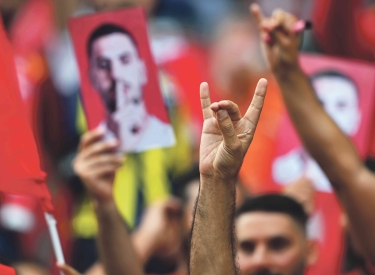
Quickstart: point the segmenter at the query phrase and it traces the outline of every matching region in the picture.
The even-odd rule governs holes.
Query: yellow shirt
[[[120,213],[129,226],[133,228],[137,219],[137,213],[144,207],[157,200],[165,199],[170,196],[170,183],[169,176],[177,175],[189,169],[192,162],[190,141],[185,128],[187,118],[182,116],[177,108],[172,109],[171,120],[176,136],[176,146],[162,149],[156,149],[136,154],[127,154],[124,165],[117,171],[114,186],[114,198]],[[89,198],[87,197],[78,208],[73,219],[73,231],[77,237],[86,238],[94,238],[98,231],[96,218]],[[78,101],[77,122],[76,127],[81,134],[87,130],[87,126],[82,106]],[[163,85],[163,77],[161,81]]]

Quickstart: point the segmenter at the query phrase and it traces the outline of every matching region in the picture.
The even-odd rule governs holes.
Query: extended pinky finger
[[[210,108],[211,102],[210,96],[208,83],[204,82],[200,84],[200,96],[202,111],[204,120],[213,117],[213,114]]]
[[[262,78],[263,79],[260,79],[255,90],[255,92],[251,103],[244,117],[245,118],[251,123],[253,127],[256,127],[257,123],[258,123],[263,106],[267,90],[268,81],[266,79]]]

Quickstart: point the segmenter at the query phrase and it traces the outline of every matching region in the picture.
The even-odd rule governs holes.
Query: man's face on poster
[[[313,85],[319,99],[323,105],[325,110],[332,118],[344,133],[352,137],[357,132],[360,122],[361,117],[359,107],[359,102],[358,93],[355,85],[348,79],[338,76],[322,76],[313,80]]]
[[[146,71],[145,66],[139,55],[138,50],[134,42],[130,36],[124,33],[116,32],[97,38],[92,44],[92,53],[90,59],[90,75],[91,81],[96,90],[100,93],[102,99],[105,103],[108,111],[116,117],[116,121],[119,121],[120,135],[130,143],[135,143],[142,130],[147,113],[144,101],[142,88],[146,81]]]
[[[126,135],[125,132],[129,133],[128,140],[132,139],[134,135],[141,132],[147,113],[144,101],[142,88],[146,81],[146,71],[145,66],[139,55],[138,50],[130,35],[115,32],[98,38],[91,45],[92,53],[90,59],[90,76],[92,84],[99,93],[106,105],[108,111],[116,116],[121,122],[120,126],[122,135]]]
[[[101,95],[105,102],[108,109],[112,112],[133,101],[142,101],[142,87],[146,81],[144,63],[140,58],[136,46],[133,41],[128,35],[121,33],[112,33],[101,37],[95,40],[92,45],[92,54],[90,62],[90,72],[91,80],[95,87]]]

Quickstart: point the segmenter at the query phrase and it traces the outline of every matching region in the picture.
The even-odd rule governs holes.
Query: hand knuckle
[[[82,144],[86,143],[90,140],[91,134],[91,132],[86,132],[82,135],[81,142]]]
[[[105,148],[106,144],[100,143],[99,143],[95,146],[94,151],[99,153],[103,151],[104,149],[105,151],[106,146]]]
[[[73,170],[76,172],[80,169],[80,164],[79,160],[75,159],[74,159],[72,163]]]
[[[87,177],[88,173],[88,171],[85,171],[87,170],[83,168],[85,167],[78,167],[75,171],[78,176],[82,178],[83,178]]]

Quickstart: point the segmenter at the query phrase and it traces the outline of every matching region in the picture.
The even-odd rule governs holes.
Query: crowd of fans
[[[171,274],[317,275],[347,274],[366,275],[375,274],[375,178],[371,170],[375,167],[370,144],[366,159],[360,158],[355,147],[335,119],[331,119],[315,94],[313,85],[300,67],[298,59],[301,52],[316,53],[353,60],[373,62],[375,37],[371,25],[375,17],[372,1],[350,0],[261,0],[257,1],[235,0],[1,0],[0,5],[2,19],[15,53],[15,62],[22,96],[34,134],[56,210],[55,215],[66,264],[56,263],[43,215],[36,200],[30,197],[2,194],[0,205],[0,263],[14,267],[18,275],[58,274],[62,270],[66,275]],[[177,141],[173,147],[123,155],[117,152],[118,144],[105,141],[103,128],[88,130],[80,96],[80,80],[72,44],[67,25],[70,17],[122,8],[141,5],[146,11],[151,49],[159,70],[159,82]],[[303,176],[278,188],[269,187],[280,125],[286,110],[308,154],[324,172],[341,208],[332,218],[338,221],[341,228],[321,233],[316,221],[317,191],[309,177]],[[293,25],[301,19],[311,20],[313,28],[299,33],[293,32]],[[329,252],[314,236],[328,234],[322,240],[329,243]],[[337,202],[330,201],[323,206],[328,212]],[[338,242],[327,242],[333,236]]]

